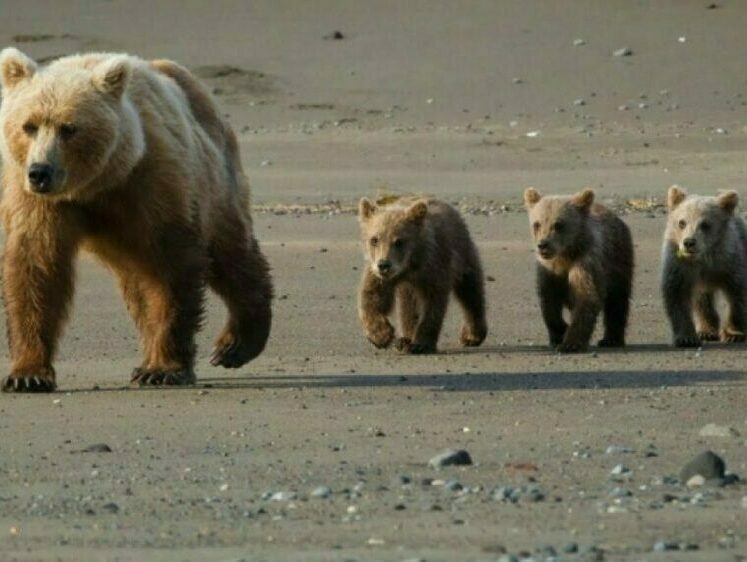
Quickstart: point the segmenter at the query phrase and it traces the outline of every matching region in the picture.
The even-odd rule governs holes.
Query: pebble
[[[317,498],[329,498],[332,494],[332,490],[327,486],[320,486],[311,491],[311,496]]]
[[[340,31],[336,30],[324,36],[323,35],[323,39],[328,40],[341,40],[345,38],[344,34]]]
[[[120,508],[117,504],[113,502],[110,502],[103,505],[102,508],[103,511],[109,513],[114,514],[118,513]]]
[[[471,456],[467,451],[462,449],[458,450],[449,449],[431,458],[428,464],[435,468],[439,468],[449,466],[459,466],[472,465],[473,463]]]
[[[633,54],[633,50],[627,47],[623,47],[614,51],[613,54],[614,57],[625,57],[632,56]]]
[[[609,493],[610,496],[619,498],[622,497],[629,497],[633,495],[631,491],[625,488],[615,487]]]
[[[450,479],[445,482],[444,487],[446,490],[453,491],[460,491],[464,489],[464,487],[458,480]]]
[[[261,167],[267,167],[272,165],[272,161],[268,160],[263,160],[260,164]]]
[[[586,101],[582,98],[578,98],[573,101],[573,105],[576,106],[582,106],[586,105]]]
[[[98,444],[93,444],[86,447],[80,450],[80,452],[85,453],[96,453],[113,452],[110,446],[104,443],[96,443]]]
[[[631,473],[631,469],[626,466],[622,464],[617,464],[610,472],[610,474],[614,476],[623,476],[628,475]]]
[[[702,437],[721,437],[725,438],[732,437],[739,437],[739,432],[735,428],[727,426],[721,426],[714,423],[708,423],[700,429],[699,434]]]
[[[605,454],[609,455],[634,453],[635,451],[632,449],[627,447],[611,445],[605,450]]]
[[[582,46],[586,44],[586,42],[584,39],[580,38],[577,38],[573,40],[573,46]]]
[[[698,455],[684,466],[680,473],[680,479],[689,485],[692,478],[699,475],[705,482],[714,479],[723,479],[725,474],[725,462],[717,455],[711,451],[706,451]]]
[[[284,491],[280,491],[272,494],[269,499],[272,501],[277,501],[281,502],[286,501],[290,501],[296,498],[296,494],[294,492]]]
[[[562,551],[569,554],[578,552],[578,544],[574,542],[572,542],[563,546]]]
[[[661,552],[668,551],[679,550],[679,545],[677,542],[666,540],[661,540],[654,543],[653,550],[656,552]]]

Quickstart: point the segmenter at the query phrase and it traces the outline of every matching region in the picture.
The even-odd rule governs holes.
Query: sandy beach
[[[59,392],[50,395],[0,395],[0,559],[11,561],[485,561],[508,560],[737,562],[747,560],[747,486],[689,489],[677,481],[681,468],[701,451],[711,450],[726,460],[727,470],[747,479],[747,345],[709,344],[699,350],[674,349],[659,290],[661,239],[666,220],[664,194],[675,183],[702,195],[730,188],[747,198],[747,72],[747,5],[731,0],[592,1],[227,1],[5,1],[0,6],[0,45],[13,45],[40,61],[88,50],[126,51],[147,58],[174,58],[204,80],[238,135],[251,184],[256,232],[272,267],[276,291],[272,334],[265,353],[236,372],[212,368],[207,359],[226,314],[212,294],[199,344],[198,385],[173,389],[139,389],[128,386],[130,371],[140,361],[137,336],[109,272],[85,254],[79,261],[75,306],[56,361]],[[361,195],[412,194],[438,195],[463,210],[488,276],[489,336],[481,348],[459,348],[460,308],[449,310],[437,356],[407,356],[373,349],[362,334],[356,314],[356,291],[363,263],[355,207]],[[571,193],[587,186],[622,215],[634,234],[636,271],[627,349],[562,356],[549,350],[535,291],[535,264],[521,192],[530,185],[548,193]],[[474,465],[434,469],[427,461],[446,448],[468,449]],[[7,343],[2,338],[0,372],[8,371]],[[518,490],[516,502],[501,497],[500,488]],[[85,450],[106,443],[108,453]]]

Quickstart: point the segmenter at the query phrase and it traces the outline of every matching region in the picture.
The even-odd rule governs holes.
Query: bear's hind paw
[[[192,369],[155,369],[137,368],[133,370],[131,378],[131,384],[135,384],[141,386],[146,386],[150,385],[157,386],[167,386],[190,385],[196,383],[196,377]]]

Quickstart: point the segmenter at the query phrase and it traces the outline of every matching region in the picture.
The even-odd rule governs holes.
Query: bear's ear
[[[582,210],[588,210],[594,202],[595,195],[593,189],[587,188],[580,192],[579,192],[572,196],[571,203]]]
[[[525,205],[527,209],[531,209],[542,197],[539,191],[532,187],[530,187],[525,190],[524,195],[524,199]]]
[[[374,214],[376,210],[376,206],[369,198],[363,197],[359,203],[359,210],[358,215],[360,222],[365,222]]]
[[[130,80],[132,73],[132,69],[130,61],[126,55],[117,55],[107,59],[96,66],[93,70],[93,82],[95,87],[101,92],[112,96],[116,98],[120,98],[124,92]]]
[[[406,213],[406,217],[408,221],[418,224],[422,223],[426,215],[428,210],[427,203],[424,201],[419,201],[407,209]]]
[[[672,185],[669,189],[667,195],[667,204],[670,211],[676,208],[687,196],[687,192],[683,189],[676,185]]]
[[[9,90],[21,82],[29,79],[36,73],[37,65],[33,60],[17,49],[12,47],[4,48],[0,54],[0,79],[3,89]]]
[[[731,190],[722,192],[717,196],[716,200],[718,205],[725,211],[730,214],[733,213],[738,203],[738,195],[736,191]]]

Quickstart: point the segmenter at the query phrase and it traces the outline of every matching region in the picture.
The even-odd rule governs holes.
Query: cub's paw
[[[389,347],[394,339],[395,333],[393,326],[388,322],[379,327],[368,331],[367,336],[368,340],[377,348],[381,349]]]
[[[625,340],[621,338],[602,338],[597,343],[598,347],[616,348],[620,348],[625,346]]]
[[[227,335],[222,337],[217,341],[209,360],[212,366],[221,366],[225,368],[238,368],[244,365],[256,357],[260,354],[264,346],[231,335]]]
[[[746,338],[745,334],[736,330],[725,328],[721,330],[720,341],[724,343],[736,343],[745,342]]]
[[[461,329],[460,342],[464,347],[475,347],[481,345],[485,339],[488,331],[484,328],[475,328],[465,325]]]
[[[407,354],[431,354],[436,353],[436,345],[428,343],[415,343],[406,338],[401,338],[397,345],[400,352]]]
[[[167,386],[190,385],[196,383],[196,377],[192,369],[156,369],[134,368],[131,378],[131,384],[135,384],[141,386]]]
[[[702,341],[707,341],[713,342],[721,340],[718,331],[712,330],[706,331],[697,331],[697,337]]]
[[[572,342],[563,342],[556,347],[556,351],[560,353],[581,353],[586,351],[588,346],[584,343]]]
[[[395,344],[395,348],[400,352],[407,353],[412,345],[412,339],[405,337],[401,337],[396,340]]]
[[[50,368],[32,372],[23,372],[13,373],[3,379],[0,388],[3,392],[21,392],[32,393],[53,392],[56,388],[54,371]]]
[[[674,339],[674,346],[680,348],[693,348],[700,347],[702,342],[696,334],[695,336],[676,336]]]

